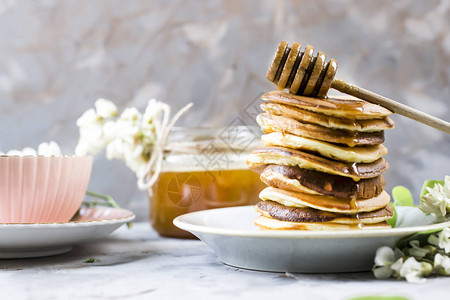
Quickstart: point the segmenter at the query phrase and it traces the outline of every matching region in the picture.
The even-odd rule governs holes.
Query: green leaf
[[[398,215],[395,206],[414,206],[414,201],[410,191],[406,187],[402,186],[397,186],[393,188],[392,193],[393,203],[391,203],[391,205],[394,211],[394,214],[392,218],[386,221],[391,225],[392,229],[396,227],[397,217]]]
[[[415,206],[414,204],[414,200],[409,189],[403,186],[397,186],[393,188],[392,193],[393,198],[394,202],[394,206]]]
[[[90,263],[101,262],[101,260],[96,258],[90,258],[86,260],[85,259],[84,263]]]
[[[397,212],[394,205],[391,205],[393,209],[394,213],[392,218],[387,220],[388,224],[393,228],[397,227],[396,226],[397,218],[398,217]]]
[[[385,296],[375,295],[371,295],[369,296],[363,296],[347,299],[350,300],[409,300],[409,298],[402,296]]]
[[[391,226],[393,228],[397,227],[396,226],[397,218],[397,212],[395,208],[395,206],[415,206],[414,204],[414,200],[409,189],[403,186],[395,186],[392,191],[393,203],[391,203],[391,205],[394,211],[394,215],[391,219],[387,221]]]

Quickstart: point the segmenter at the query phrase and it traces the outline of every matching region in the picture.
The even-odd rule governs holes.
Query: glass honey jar
[[[149,192],[150,209],[149,216],[152,227],[162,236],[182,238],[192,238],[193,235],[174,226],[172,222],[175,217],[190,212],[207,209],[256,204],[259,200],[258,195],[265,186],[261,181],[258,174],[248,169],[245,161],[247,156],[252,150],[260,145],[259,128],[244,126],[230,126],[225,128],[173,128],[165,148],[160,174],[157,180]]]

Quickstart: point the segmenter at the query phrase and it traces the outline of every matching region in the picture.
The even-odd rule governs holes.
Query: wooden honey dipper
[[[339,91],[373,103],[378,104],[392,111],[447,133],[450,134],[450,123],[390,99],[341,80],[334,77],[337,70],[337,63],[333,58],[326,62],[326,55],[319,51],[314,57],[314,48],[308,44],[302,52],[300,43],[293,43],[292,47],[289,47],[287,42],[283,41],[279,44],[272,63],[267,73],[266,77],[277,86],[278,90],[288,89],[291,94],[322,98],[326,97],[328,90],[333,88]]]

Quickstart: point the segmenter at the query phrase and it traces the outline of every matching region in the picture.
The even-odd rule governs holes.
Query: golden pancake
[[[379,145],[363,147],[344,147],[329,143],[290,134],[284,134],[280,132],[273,132],[262,136],[260,136],[265,146],[279,146],[294,149],[312,151],[329,158],[350,163],[355,162],[359,163],[361,162],[368,163],[376,160],[387,154],[387,149],[383,145]]]
[[[368,119],[376,119],[383,118],[393,113],[392,112],[381,106],[362,100],[353,97],[345,96],[342,97],[316,98],[294,95],[279,91],[272,91],[263,95],[262,100],[267,101],[294,106],[303,109],[332,116],[361,120]]]
[[[259,196],[261,200],[268,200],[276,202],[286,206],[299,207],[308,207],[320,210],[344,214],[354,214],[362,212],[368,212],[378,210],[387,206],[390,201],[390,195],[384,191],[379,195],[375,197],[367,199],[342,199],[328,196],[314,195],[289,191],[271,187],[268,187],[261,191]]]
[[[254,222],[255,225],[261,229],[266,230],[298,230],[319,231],[342,230],[360,230],[381,229],[392,228],[387,222],[383,222],[372,224],[343,224],[328,222],[315,223],[301,222],[295,222],[281,221],[271,218],[260,216]]]
[[[261,128],[264,133],[278,132],[289,133],[295,135],[319,140],[332,143],[345,144],[351,147],[359,145],[363,146],[380,144],[384,142],[384,131],[372,132],[365,132],[349,131],[336,129],[332,129],[318,125],[300,122],[294,119],[282,116],[273,115],[264,113],[258,115],[256,119]]]
[[[336,197],[337,198],[352,199],[371,198],[379,195],[384,190],[385,181],[382,175],[368,179],[363,179],[357,182],[350,178],[325,173],[312,170],[303,169],[291,166],[268,165],[261,174],[261,180],[269,186],[285,190],[303,193],[314,194]]]
[[[351,131],[368,132],[380,131],[394,128],[395,124],[388,116],[381,119],[359,120],[336,117],[297,108],[293,106],[276,103],[266,102],[261,104],[261,109],[270,114],[280,116],[289,117],[302,122],[311,123],[334,129],[339,129]]]
[[[270,217],[280,221],[297,222],[330,222],[344,224],[370,224],[379,223],[392,218],[394,213],[392,208],[390,205],[372,212],[365,212],[354,214],[341,214],[324,211],[306,207],[288,207],[272,201],[261,201],[254,206],[257,212],[266,217]]]
[[[262,171],[262,167],[271,164],[290,166],[297,166],[301,168],[316,170],[325,173],[338,175],[351,178],[356,181],[366,178],[371,178],[379,176],[387,170],[389,166],[387,162],[382,158],[370,163],[346,163],[332,160],[319,156],[297,150],[281,147],[264,147],[255,149],[251,154],[247,156],[247,165],[253,169]]]

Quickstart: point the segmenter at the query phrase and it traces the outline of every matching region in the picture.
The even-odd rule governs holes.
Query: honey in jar
[[[261,181],[258,174],[248,169],[245,161],[246,157],[260,142],[258,131],[253,128],[245,126],[236,126],[224,128],[174,128],[172,132],[167,145],[160,175],[149,193],[150,199],[150,222],[153,228],[162,236],[185,238],[193,238],[192,234],[177,228],[172,223],[174,218],[185,213],[207,209],[256,204],[259,200],[258,195],[265,186]]]

